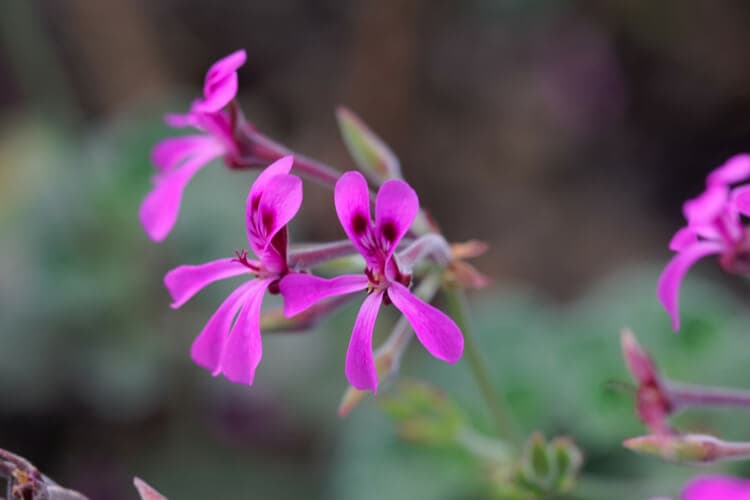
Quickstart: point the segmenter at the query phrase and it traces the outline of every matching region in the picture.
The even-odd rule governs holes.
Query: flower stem
[[[492,382],[489,370],[476,339],[469,317],[468,305],[464,291],[460,289],[451,288],[445,290],[446,297],[454,319],[463,332],[465,353],[478,388],[492,416],[497,434],[512,436],[516,433],[515,423],[505,410],[506,405]]]
[[[750,392],[742,390],[717,387],[712,387],[688,384],[668,381],[666,384],[666,391],[670,402],[674,405],[675,409],[682,409],[690,407],[720,406],[721,407],[740,407],[750,410]]]

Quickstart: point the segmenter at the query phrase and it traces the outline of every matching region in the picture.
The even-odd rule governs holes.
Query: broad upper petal
[[[191,346],[191,357],[195,363],[214,372],[219,368],[223,346],[233,320],[252,288],[253,280],[235,289],[213,314]]]
[[[377,194],[375,211],[376,217],[376,232],[383,243],[384,248],[387,252],[386,259],[390,257],[401,239],[411,226],[419,210],[419,203],[417,194],[407,183],[401,180],[394,179],[384,182]]]
[[[287,174],[278,174],[268,179],[256,205],[252,199],[247,207],[247,229],[249,243],[254,252],[263,260],[263,255],[276,234],[295,216],[301,205],[303,197],[302,181],[299,177]]]
[[[218,112],[232,100],[236,95],[238,87],[238,83],[237,70],[246,62],[246,52],[243,50],[238,50],[214,63],[209,69],[206,75],[204,85],[204,95],[205,99],[198,104],[198,108],[204,112]]]
[[[377,390],[378,376],[374,360],[372,345],[372,338],[374,326],[383,297],[383,291],[369,294],[362,305],[356,318],[346,356],[345,372],[348,380],[357,390],[371,390],[374,394]]]
[[[363,175],[355,171],[350,171],[343,174],[336,184],[334,192],[334,198],[336,211],[341,224],[349,238],[368,261],[372,259],[373,230],[371,218],[368,184]]]
[[[290,317],[299,314],[319,301],[329,297],[351,293],[363,290],[368,286],[368,278],[363,275],[342,275],[331,279],[327,279],[307,274],[293,273],[283,277],[279,284],[280,291],[284,299],[284,315]]]
[[[184,265],[173,269],[164,276],[164,283],[173,300],[171,307],[175,309],[180,307],[202,289],[215,281],[248,273],[248,268],[235,260],[226,258],[213,261],[199,265]]]
[[[443,312],[431,305],[424,302],[413,294],[404,286],[397,282],[392,282],[388,289],[388,295],[393,304],[404,314],[414,330],[417,337],[431,355],[441,360],[451,363],[458,361],[462,356],[464,341],[462,332],[453,320]]]
[[[155,187],[148,194],[141,204],[139,214],[141,222],[146,232],[151,239],[157,242],[164,240],[175,224],[179,212],[183,190],[194,174],[209,162],[222,154],[222,149],[218,145],[210,149],[205,149],[188,160],[183,165],[172,171],[159,174],[155,177]]]
[[[679,288],[684,277],[688,269],[698,260],[708,255],[720,253],[723,249],[723,245],[716,242],[699,242],[692,245],[685,247],[677,254],[672,259],[665,268],[660,277],[657,288],[657,294],[660,301],[672,319],[672,326],[675,331],[679,331],[679,313],[678,309],[679,295]]]
[[[262,345],[259,324],[260,311],[263,297],[268,286],[272,280],[259,280],[253,280],[245,298],[245,303],[228,337],[225,341],[221,356],[220,366],[213,374],[223,373],[226,378],[233,382],[252,385],[256,369],[262,357]]]
[[[689,225],[699,225],[712,224],[721,213],[727,208],[729,199],[729,191],[727,187],[720,184],[716,184],[707,188],[702,194],[685,202],[683,206],[683,211]]]

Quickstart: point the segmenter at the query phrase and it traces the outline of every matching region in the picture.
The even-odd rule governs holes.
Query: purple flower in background
[[[686,202],[682,208],[688,223],[675,234],[669,244],[670,249],[677,252],[661,274],[658,285],[658,295],[659,299],[671,317],[674,330],[679,330],[679,314],[678,309],[679,287],[688,269],[698,260],[709,255],[716,254],[720,255],[719,262],[726,271],[736,273],[750,273],[750,241],[748,233],[741,220],[741,215],[750,215],[750,186],[730,187],[734,184],[747,180],[750,176],[750,154],[740,154],[731,158],[708,176],[705,191],[699,196]]]
[[[750,500],[750,481],[743,479],[725,476],[712,475],[708,476],[699,476],[689,481],[682,493],[681,500]]]
[[[221,259],[195,266],[180,266],[167,273],[164,282],[173,300],[171,308],[178,308],[213,281],[249,273],[253,278],[236,288],[214,313],[192,345],[191,356],[196,363],[212,371],[214,376],[223,373],[225,377],[234,382],[252,384],[256,368],[262,356],[262,349],[259,325],[261,304],[265,291],[278,292],[278,280],[289,272],[287,264],[287,224],[298,211],[302,201],[302,182],[298,177],[290,174],[294,158],[287,156],[275,162],[262,172],[251,187],[247,202],[246,222],[249,245],[259,260],[249,260],[245,252],[238,252],[237,258]]]
[[[223,156],[230,165],[241,151],[233,136],[234,124],[232,114],[222,109],[235,97],[237,90],[237,69],[244,64],[246,57],[245,50],[240,50],[216,62],[207,73],[204,88],[204,98],[196,100],[187,114],[170,114],[165,117],[166,123],[174,128],[191,127],[200,130],[200,134],[172,137],[159,142],[152,151],[152,160],[158,171],[153,179],[154,187],[141,204],[140,219],[149,237],[155,241],[162,241],[172,229],[178,216],[183,190],[194,174],[212,160]]]
[[[401,273],[394,252],[411,225],[419,209],[419,202],[415,192],[406,182],[399,180],[387,180],[378,191],[375,206],[375,223],[371,220],[368,184],[360,173],[351,171],[344,174],[335,185],[335,204],[338,217],[349,238],[367,262],[364,274],[339,276],[329,280],[305,274],[289,274],[280,282],[280,289],[285,301],[285,315],[294,316],[327,297],[367,290],[368,294],[361,307],[355,322],[346,357],[346,376],[356,389],[377,391],[378,378],[372,350],[372,337],[375,321],[381,304],[392,304],[405,315],[422,344],[436,358],[452,363],[460,359],[463,349],[463,336],[457,325],[444,313],[419,299],[409,291],[410,276]]]

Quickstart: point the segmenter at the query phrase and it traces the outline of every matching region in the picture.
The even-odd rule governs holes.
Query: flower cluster
[[[417,338],[432,356],[452,364],[461,358],[463,347],[463,333],[452,319],[411,291],[415,266],[428,259],[447,272],[450,266],[467,269],[452,257],[451,249],[439,233],[413,230],[420,211],[417,193],[400,177],[400,171],[390,169],[375,198],[375,219],[371,217],[371,191],[364,175],[352,170],[332,179],[330,170],[321,170],[315,180],[333,181],[335,209],[348,241],[302,247],[299,251],[290,250],[288,225],[303,204],[303,182],[294,172],[309,173],[317,167],[309,160],[301,166],[293,155],[280,155],[286,149],[253,133],[234,101],[238,86],[237,69],[246,61],[245,51],[238,51],[213,64],[206,76],[203,97],[195,101],[187,115],[167,115],[167,124],[177,127],[193,127],[202,133],[166,139],[155,147],[152,157],[158,171],[154,188],[144,200],[139,214],[146,233],[156,242],[165,239],[177,220],[183,189],[194,174],[213,159],[223,157],[229,167],[243,165],[247,157],[277,159],[260,173],[250,188],[244,212],[248,244],[255,258],[251,258],[244,249],[234,256],[201,264],[180,266],[168,272],[163,280],[173,300],[172,308],[180,307],[214,281],[241,276],[246,278],[216,310],[192,345],[191,356],[197,364],[236,383],[252,384],[262,355],[261,308],[265,293],[280,294],[284,300],[284,315],[292,318],[336,296],[363,292],[365,297],[354,325],[346,359],[346,376],[355,389],[377,391],[378,374],[373,353],[373,330],[380,306],[392,304],[404,314]],[[358,252],[365,261],[364,272],[325,278],[312,274],[313,267],[327,260]],[[248,150],[260,144],[267,149],[261,154]],[[477,275],[470,273],[468,279],[477,280]]]
[[[742,223],[741,216],[750,216],[750,185],[741,183],[750,179],[750,154],[740,154],[731,158],[724,164],[709,174],[704,192],[697,197],[684,203],[683,211],[688,224],[676,232],[669,244],[670,249],[677,253],[663,271],[658,284],[658,297],[671,317],[674,330],[679,330],[680,323],[678,307],[679,287],[688,269],[698,260],[709,255],[719,255],[719,263],[726,272],[742,274],[750,273],[750,241],[748,230]]]

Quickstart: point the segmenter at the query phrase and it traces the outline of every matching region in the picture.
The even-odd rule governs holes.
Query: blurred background
[[[264,336],[264,358],[252,389],[215,379],[189,361],[189,345],[232,284],[216,284],[178,312],[170,311],[161,276],[175,265],[213,260],[246,246],[242,213],[247,190],[255,174],[208,167],[187,187],[179,222],[165,244],[151,244],[138,224],[137,207],[151,185],[150,147],[173,133],[161,121],[162,113],[183,111],[201,90],[206,68],[221,56],[245,47],[249,61],[240,71],[239,99],[248,118],[266,133],[296,150],[347,170],[353,166],[339,137],[332,109],[341,103],[353,109],[394,149],[421,200],[451,240],[482,239],[492,246],[475,264],[494,279],[492,287],[471,297],[482,347],[524,430],[573,436],[587,454],[580,492],[590,498],[627,499],[676,494],[682,481],[697,471],[633,456],[620,447],[622,439],[641,433],[629,393],[608,389],[607,381],[628,379],[619,355],[618,328],[629,323],[671,376],[689,381],[748,387],[746,288],[707,262],[688,276],[683,299],[684,330],[675,337],[654,296],[658,273],[668,259],[667,240],[681,223],[681,201],[700,192],[706,173],[733,153],[750,150],[750,4],[742,1],[601,1],[469,0],[460,2],[292,0],[256,1],[3,0],[0,25],[0,446],[26,456],[53,478],[94,498],[132,499],[131,477],[139,474],[172,499],[213,498],[437,499],[486,498],[488,473],[459,451],[419,447],[401,440],[371,400],[340,421],[335,410],[346,386],[342,365],[355,308],[343,309],[314,332]],[[414,346],[403,363],[405,373],[437,383],[486,430],[489,421],[464,362],[445,367]],[[328,191],[310,184],[292,237],[315,241],[341,238]],[[685,426],[748,440],[740,414],[685,415]],[[387,334],[395,316],[378,321],[378,334]],[[749,466],[716,469],[750,476]]]

